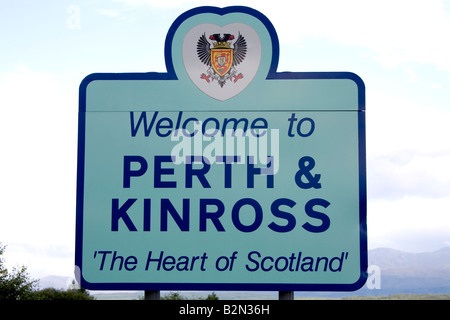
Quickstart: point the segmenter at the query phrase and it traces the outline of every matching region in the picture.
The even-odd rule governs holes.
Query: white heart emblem
[[[221,27],[217,25],[204,23],[196,26],[189,30],[184,39],[183,44],[183,62],[188,75],[191,80],[202,92],[215,99],[222,101],[232,98],[241,92],[250,84],[257,72],[261,61],[261,42],[259,37],[255,30],[247,24],[239,23],[234,23]]]

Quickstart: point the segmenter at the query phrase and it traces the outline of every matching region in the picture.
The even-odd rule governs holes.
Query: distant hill
[[[446,247],[434,252],[412,253],[408,253],[392,249],[384,248],[375,249],[369,251],[369,265],[374,265],[379,266],[381,275],[381,289],[366,290],[372,295],[404,293],[421,294],[450,294],[450,247]]]
[[[295,292],[295,296],[300,297],[304,296],[313,297],[329,297],[336,298],[350,296],[385,296],[397,294],[450,294],[450,247],[446,247],[434,252],[413,253],[409,253],[389,248],[380,248],[369,250],[369,266],[375,266],[374,272],[379,272],[379,283],[371,290],[367,284],[362,288],[354,292]],[[276,293],[268,292],[216,292],[220,299],[266,299],[277,298]],[[40,289],[51,287],[59,289],[66,289],[72,283],[73,277],[48,276],[40,279]],[[93,292],[93,295],[101,299],[109,298],[116,299],[136,299],[139,294],[138,292],[120,292],[120,295],[114,296],[113,292]],[[194,297],[199,296],[207,295],[207,293],[194,293]],[[186,292],[181,294],[188,297],[191,295]],[[374,276],[373,272],[369,276],[369,280]]]
[[[310,293],[296,292],[296,295],[303,296],[339,297],[350,296],[384,296],[396,294],[450,294],[450,247],[446,247],[437,251],[431,252],[413,253],[409,253],[389,248],[380,248],[369,250],[368,259],[369,266],[375,266],[369,274],[369,282],[374,272],[379,272],[379,279],[378,288],[371,288],[367,284],[362,288],[354,292],[315,292]]]
[[[47,276],[40,279],[39,280],[39,288],[42,289],[49,288],[53,288],[62,290],[66,290],[71,284],[74,279],[74,277],[70,277],[58,276],[50,275],[52,276]]]
[[[407,273],[413,273],[420,269],[432,270],[434,272],[439,271],[450,272],[450,247],[446,247],[434,252],[412,253],[408,253],[393,249],[383,248],[374,249],[369,251],[369,264],[374,264],[378,265],[388,273],[396,273],[400,270]]]

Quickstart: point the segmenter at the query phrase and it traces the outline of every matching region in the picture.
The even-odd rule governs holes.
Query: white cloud
[[[386,66],[393,66],[407,62],[428,63],[434,64],[450,72],[450,63],[448,57],[450,53],[450,46],[447,41],[443,41],[447,36],[450,29],[450,21],[446,16],[441,1],[377,0],[366,1],[354,0],[346,0],[342,1],[315,1],[299,2],[294,10],[286,10],[288,17],[284,17],[284,24],[282,19],[277,17],[277,21],[284,39],[289,38],[300,40],[305,37],[326,37],[348,45],[364,46],[378,53],[378,60]],[[296,21],[295,26],[288,22]],[[276,11],[280,16],[282,11]]]
[[[450,233],[450,172],[447,167],[450,162],[450,146],[447,142],[450,132],[448,121],[450,117],[450,110],[440,108],[433,105],[431,101],[427,104],[404,95],[384,92],[369,87],[367,94],[368,106],[366,114],[367,124],[368,215],[369,248],[382,247],[391,247],[408,251],[421,251],[434,250],[444,247]]]
[[[400,250],[413,251],[417,252],[422,251],[436,250],[447,245],[446,243],[450,238],[450,222],[448,209],[450,206],[450,196],[438,199],[425,199],[418,197],[412,197],[407,196],[393,201],[381,199],[368,202],[368,226],[369,248],[384,247],[392,247]]]
[[[21,64],[13,72],[0,74],[0,104],[2,108],[2,117],[0,117],[0,128],[2,157],[0,157],[0,174],[2,178],[2,192],[1,197],[2,207],[0,228],[1,240],[4,244],[15,246],[22,244],[47,247],[56,244],[73,249],[74,237],[76,166],[77,98],[77,85],[64,84],[64,79],[48,73],[33,71]]]
[[[367,48],[375,52],[377,61],[386,67],[392,67],[406,63],[432,64],[441,69],[450,71],[450,44],[447,40],[450,29],[450,20],[443,1],[439,0],[394,0],[345,0],[337,1],[333,0],[299,1],[280,0],[276,2],[265,0],[258,1],[246,0],[239,1],[226,1],[213,3],[204,1],[198,4],[219,6],[240,5],[249,6],[260,11],[268,17],[276,28],[281,44],[300,43],[308,39],[327,38],[349,46],[355,46]],[[128,2],[154,2],[142,0],[122,0]],[[184,4],[188,2],[180,0],[175,2]]]
[[[418,81],[418,77],[417,72],[408,68],[407,67],[404,71],[407,76],[407,81],[410,82],[416,82]]]
[[[97,12],[101,15],[103,15],[111,18],[115,18],[119,16],[120,14],[120,12],[116,10],[108,9],[101,9]]]
[[[430,199],[434,199],[450,195],[450,174],[447,168],[450,161],[450,153],[444,155],[436,156],[416,154],[410,153],[405,155],[400,153],[387,157],[377,157],[370,160],[369,165],[369,180],[368,184],[369,196],[373,198],[395,199],[400,198],[406,195],[413,196],[417,196]]]
[[[439,90],[443,88],[443,86],[441,84],[437,83],[432,83],[431,86],[432,88],[437,89]]]
[[[377,198],[398,198],[406,195],[430,198],[442,197],[450,194],[450,172],[447,167],[450,162],[450,147],[446,140],[450,135],[450,128],[447,124],[450,117],[449,111],[436,108],[432,105],[423,105],[408,98],[371,90],[368,93],[369,106],[366,113],[367,129],[368,186],[369,196]]]
[[[45,245],[39,244],[35,244],[31,241],[16,243],[6,243],[5,262],[6,267],[11,270],[13,267],[22,266],[22,265],[27,267],[27,271],[31,274],[31,277],[35,279],[50,275],[73,276],[74,264],[74,257],[73,248],[67,246],[55,244],[49,244]]]
[[[376,60],[387,68],[407,63],[431,64],[443,70],[450,71],[450,44],[447,40],[450,29],[450,20],[443,0],[430,0],[426,1],[418,0],[343,0],[339,1],[331,0],[301,1],[280,0],[276,2],[265,0],[256,1],[252,0],[229,1],[183,0],[166,1],[150,0],[114,0],[129,6],[135,6],[148,5],[154,7],[160,7],[179,8],[185,10],[198,6],[212,6],[223,7],[235,5],[248,6],[258,10],[269,18],[275,27],[282,44],[299,43],[312,38],[327,38],[347,45],[367,48],[376,53]]]

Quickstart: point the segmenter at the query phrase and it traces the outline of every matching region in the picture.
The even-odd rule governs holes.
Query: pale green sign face
[[[91,289],[134,289],[157,290],[169,289],[250,290],[356,290],[365,283],[367,266],[364,85],[359,77],[351,73],[276,73],[278,41],[271,23],[260,13],[245,7],[216,8],[200,7],[186,13],[175,21],[167,36],[166,53],[167,73],[94,74],[85,78],[80,87],[79,157],[78,167],[76,265],[82,286]]]

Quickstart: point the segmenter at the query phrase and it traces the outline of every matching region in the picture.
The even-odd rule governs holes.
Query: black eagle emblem
[[[242,73],[238,73],[235,67],[244,61],[247,53],[247,43],[244,37],[240,33],[235,41],[235,35],[229,34],[213,34],[209,36],[209,41],[204,33],[199,39],[197,43],[197,55],[200,61],[205,64],[208,68],[206,72],[201,74],[201,79],[203,79],[209,83],[216,79],[221,87],[229,80],[235,83],[244,77]]]

